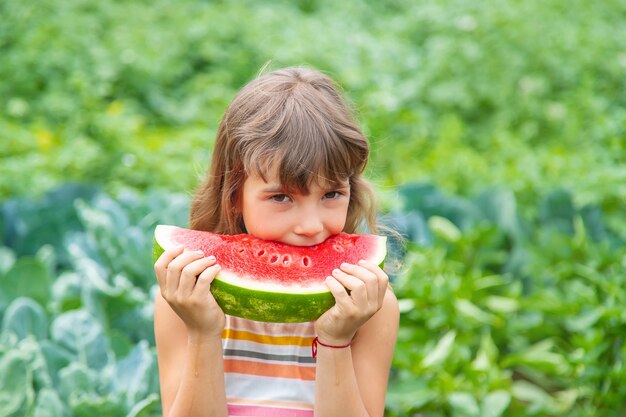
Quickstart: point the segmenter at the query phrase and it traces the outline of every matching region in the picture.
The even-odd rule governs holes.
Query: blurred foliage
[[[0,415],[9,417],[42,416],[54,417],[100,415],[110,417],[155,417],[161,415],[159,386],[153,330],[153,301],[156,289],[151,272],[151,233],[157,220],[180,224],[186,219],[187,200],[184,196],[124,193],[113,199],[92,187],[67,185],[48,194],[41,200],[9,199],[0,208],[1,219],[5,227],[0,248],[0,372]]]
[[[210,145],[220,117],[236,90],[253,77],[270,60],[272,68],[306,63],[329,73],[347,90],[374,145],[371,174],[382,187],[391,187],[417,178],[434,182],[453,193],[468,194],[488,185],[505,184],[525,201],[557,185],[572,191],[577,202],[601,201],[606,208],[626,197],[625,153],[626,100],[624,80],[626,75],[626,4],[621,1],[523,1],[472,2],[463,0],[361,2],[333,2],[326,0],[254,2],[145,1],[111,2],[38,0],[30,3],[8,0],[1,3],[0,130],[4,174],[0,180],[0,196],[41,192],[65,180],[97,181],[114,190],[123,185],[190,190],[206,167]]]
[[[448,195],[429,184],[411,184],[400,189],[403,210],[386,217],[409,240],[404,267],[395,284],[402,311],[400,332],[394,360],[394,370],[388,401],[389,415],[460,416],[560,416],[616,416],[625,414],[626,345],[624,341],[626,289],[626,221],[622,216],[609,226],[597,205],[579,206],[573,203],[572,194],[557,189],[542,197],[535,217],[521,216],[514,194],[504,189],[489,189],[469,198]]]
[[[186,225],[188,195],[206,170],[218,121],[236,91],[262,69],[304,64],[326,71],[344,87],[373,146],[369,173],[380,195],[381,222],[392,226],[406,238],[406,243],[391,241],[392,252],[403,264],[393,277],[403,313],[387,403],[388,416],[624,416],[626,248],[626,4],[622,1],[407,1],[189,1],[3,0],[0,4],[0,210],[0,416],[157,416],[160,411],[151,320],[154,285],[149,248],[153,226],[158,223]]]

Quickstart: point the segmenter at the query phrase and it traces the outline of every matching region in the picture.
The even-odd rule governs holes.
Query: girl
[[[340,265],[325,281],[337,302],[333,307],[312,323],[261,323],[228,316],[223,313],[208,290],[220,267],[213,257],[180,248],[164,252],[154,265],[160,289],[155,305],[155,329],[163,411],[166,417],[226,416],[321,417],[383,416],[387,383],[399,321],[398,301],[389,289],[387,275],[376,265],[364,262]],[[373,193],[362,176],[369,154],[368,144],[333,81],[319,72],[303,68],[288,68],[266,74],[246,85],[234,98],[221,121],[216,138],[210,173],[196,193],[191,206],[190,228],[224,234],[248,233],[259,238],[295,245],[315,245],[340,232],[355,233],[365,221],[375,231]],[[317,355],[312,355],[312,343]]]

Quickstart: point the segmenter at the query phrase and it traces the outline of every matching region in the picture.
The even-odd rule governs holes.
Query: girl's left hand
[[[340,268],[333,271],[332,276],[327,277],[326,282],[337,303],[315,322],[315,328],[317,335],[322,342],[334,345],[344,345],[350,343],[357,330],[375,314],[382,306],[388,284],[388,276],[379,266],[369,262],[359,261],[357,265],[344,263]],[[350,291],[349,295],[346,289]]]

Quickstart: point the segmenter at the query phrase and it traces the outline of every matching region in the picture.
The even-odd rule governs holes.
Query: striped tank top
[[[223,347],[226,397],[230,417],[313,417],[313,406],[315,399],[315,360],[311,354],[311,345],[315,335],[313,323],[270,323],[258,322],[227,315],[225,328],[223,334]]]

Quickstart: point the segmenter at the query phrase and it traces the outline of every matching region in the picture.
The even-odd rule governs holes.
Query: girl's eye
[[[337,191],[333,191],[326,193],[324,196],[324,198],[329,199],[334,199],[339,198],[342,194],[341,192]]]
[[[290,201],[290,197],[285,194],[278,194],[270,196],[270,199],[276,202],[283,203],[289,202]]]

